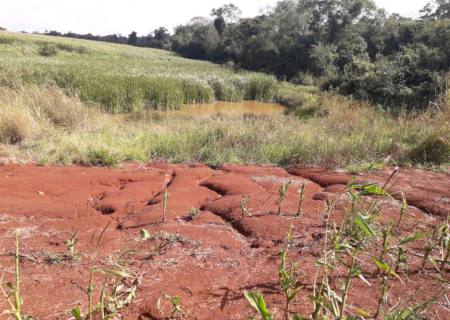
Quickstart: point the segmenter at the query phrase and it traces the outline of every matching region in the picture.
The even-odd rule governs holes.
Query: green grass
[[[57,87],[44,88],[29,88],[18,91],[4,88],[0,90],[0,138],[6,147],[6,157],[14,155],[14,159],[31,159],[42,164],[65,163],[79,163],[93,165],[116,165],[123,161],[132,160],[146,161],[164,159],[174,162],[199,161],[211,164],[218,164],[226,162],[286,165],[293,162],[353,167],[364,164],[382,162],[387,155],[397,164],[446,164],[442,150],[448,150],[450,112],[432,116],[425,114],[414,117],[394,118],[366,106],[359,105],[357,112],[351,108],[354,102],[345,98],[330,95],[321,98],[324,115],[299,120],[295,115],[276,115],[271,117],[232,115],[224,114],[200,117],[188,116],[181,114],[156,111],[116,115],[101,112],[80,102],[78,98],[64,96]],[[438,154],[433,156],[433,147],[436,143],[435,136],[440,136]],[[75,126],[73,118],[78,114],[80,120]],[[66,111],[55,116],[55,111],[62,108]],[[424,152],[416,150],[425,150],[427,157],[416,157]]]
[[[215,100],[238,101],[245,99],[265,101],[273,101],[278,82],[271,76],[258,73],[236,72],[228,68],[206,62],[185,59],[167,51],[88,41],[83,40],[0,32],[0,85],[15,87],[32,84],[38,85],[53,84],[79,95],[82,101],[99,102],[107,112],[129,112],[150,108],[166,110],[179,108],[183,103],[196,103],[211,102]]]
[[[332,94],[319,93],[316,88],[277,82],[273,77],[258,73],[240,72],[206,62],[184,59],[166,51],[71,39],[0,32],[0,161],[35,161],[42,164],[63,163],[76,163],[113,166],[127,160],[145,161],[163,159],[174,162],[197,161],[213,164],[226,162],[285,165],[294,162],[356,168],[379,166],[387,158],[397,164],[447,166],[450,158],[450,110],[445,100],[440,111],[420,114],[393,116],[368,105]],[[272,117],[227,115],[196,117],[161,111],[175,109],[186,103],[210,102],[216,99],[234,101],[253,99],[265,101],[277,101],[288,107],[286,115],[277,115]]]

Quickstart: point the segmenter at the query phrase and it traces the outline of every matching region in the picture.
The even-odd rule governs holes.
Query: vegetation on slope
[[[239,72],[205,62],[187,60],[165,51],[91,42],[0,32],[0,139],[3,144],[1,157],[5,160],[32,160],[41,163],[82,163],[96,165],[113,165],[126,160],[144,161],[162,159],[178,162],[187,161],[199,161],[216,164],[221,162],[288,164],[293,162],[314,163],[342,166],[383,161],[387,158],[397,163],[438,164],[448,163],[450,130],[448,102],[442,101],[439,108],[417,115],[400,113],[396,116],[355,101],[332,94],[318,93],[317,88],[300,86],[276,81],[273,77],[262,74]],[[185,102],[208,102],[215,99],[236,101],[244,99],[274,100],[288,106],[287,114],[272,117],[224,115],[196,117],[160,111],[177,108]]]
[[[159,28],[149,35],[138,37],[134,31],[128,38],[114,35],[102,37],[69,33],[63,36],[78,37],[169,49],[189,58],[209,60],[251,70],[266,72],[297,83],[318,85],[327,90],[332,89],[360,100],[366,100],[394,109],[407,106],[411,109],[426,107],[446,90],[448,74],[450,67],[450,4],[448,0],[433,0],[420,12],[421,18],[408,18],[395,14],[389,15],[370,0],[283,0],[257,17],[239,19],[240,10],[231,4],[212,10],[210,18],[194,18],[188,23],[177,27],[173,35],[169,34],[165,28]],[[62,35],[53,30],[50,35]]]
[[[35,35],[24,35],[2,32],[0,36],[0,85],[16,88],[26,85],[55,85],[79,96],[82,101],[100,103],[106,112],[130,112],[150,108],[162,110],[179,108],[183,103],[201,103],[216,100],[239,101],[244,99],[266,101],[273,100],[277,87],[277,81],[271,76],[262,74],[243,72],[237,73],[230,69],[209,63],[184,59],[170,52],[159,50],[138,48],[78,40],[59,39]]]

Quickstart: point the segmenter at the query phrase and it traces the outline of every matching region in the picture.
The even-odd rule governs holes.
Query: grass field
[[[141,110],[147,107],[158,109],[175,109],[186,103],[210,102],[215,99],[228,101],[253,100],[270,101],[274,98],[277,82],[273,77],[257,73],[239,72],[206,62],[183,59],[168,51],[94,42],[89,41],[32,35],[26,35],[2,32],[0,36],[0,83],[9,86],[54,84],[78,94],[81,100],[99,102],[107,112],[127,112]]]
[[[197,161],[216,164],[224,162],[285,164],[297,162],[355,168],[372,167],[388,158],[396,164],[448,165],[450,156],[450,114],[447,102],[443,102],[439,112],[434,110],[423,114],[394,116],[365,104],[331,94],[320,93],[314,88],[297,86],[276,81],[273,77],[257,73],[239,72],[209,63],[184,59],[165,51],[78,40],[0,32],[0,157],[5,161],[36,161],[40,163],[82,163],[98,165],[114,165],[126,160],[141,160],[167,159],[174,162]],[[216,100],[236,101],[250,99],[278,102],[288,107],[288,115],[246,117],[228,115],[193,117],[165,113],[161,110],[178,108],[184,103],[210,102]]]

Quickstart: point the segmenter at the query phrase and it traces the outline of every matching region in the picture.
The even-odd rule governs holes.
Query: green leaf
[[[422,238],[431,234],[430,232],[417,232],[410,236],[403,239],[399,242],[400,245],[404,245],[408,243],[416,241],[422,239]]]
[[[151,236],[149,231],[145,229],[141,229],[140,232],[141,241],[142,240],[148,240]]]
[[[359,308],[358,308],[355,310],[358,315],[365,318],[371,317],[370,316],[369,312],[363,309]]]
[[[361,194],[366,195],[372,195],[383,196],[387,196],[388,194],[384,189],[376,184],[368,184],[366,185],[356,185],[352,186],[352,188],[360,192]]]
[[[366,235],[371,237],[375,236],[375,233],[371,226],[367,223],[366,219],[360,214],[358,213],[355,218],[354,220],[354,224],[358,226]]]
[[[372,258],[378,268],[388,274],[396,277],[401,281],[401,279],[399,276],[393,269],[390,265],[385,262],[380,260],[377,258],[374,257]]]
[[[79,308],[73,308],[71,311],[72,316],[76,319],[74,320],[83,320],[83,318],[81,312]]]
[[[244,294],[245,297],[252,307],[257,310],[263,319],[264,320],[273,320],[273,318],[272,314],[268,311],[262,294],[258,292],[249,292],[245,291]]]

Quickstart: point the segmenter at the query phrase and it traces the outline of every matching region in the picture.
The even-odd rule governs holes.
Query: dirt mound
[[[283,297],[278,288],[279,255],[292,215],[298,213],[300,188],[306,182],[305,195],[299,218],[294,221],[292,256],[300,263],[306,288],[314,281],[316,258],[320,253],[325,231],[323,217],[326,199],[334,202],[333,221],[339,221],[350,204],[346,185],[350,182],[375,182],[382,186],[393,172],[389,169],[353,176],[318,168],[283,168],[227,165],[215,170],[203,165],[174,165],[159,163],[144,165],[129,163],[118,169],[95,168],[74,166],[52,167],[10,165],[0,166],[0,264],[9,282],[14,274],[13,254],[15,229],[19,228],[21,241],[21,288],[25,312],[39,319],[68,319],[71,308],[78,307],[86,311],[88,278],[93,249],[93,239],[109,224],[97,253],[97,263],[106,266],[120,257],[131,256],[123,261],[130,273],[138,275],[140,281],[136,300],[121,312],[125,319],[161,319],[169,316],[156,308],[157,300],[165,295],[180,296],[187,319],[246,319],[254,312],[243,297],[244,290],[257,290],[263,292],[269,305],[276,315],[282,314]],[[450,208],[450,178],[449,174],[402,168],[386,187],[393,197],[380,198],[380,221],[398,220],[403,193],[410,205],[401,230],[428,230],[448,215]],[[390,306],[407,297],[427,298],[427,290],[415,291],[432,287],[429,275],[418,272],[411,274],[404,284],[396,282],[389,299]],[[376,278],[368,277],[369,287],[357,279],[348,299],[353,306],[374,311],[370,301],[376,298],[378,290]],[[75,251],[81,255],[78,261],[66,261],[66,241],[75,230],[79,239]],[[306,311],[310,304],[307,294],[294,304],[295,310]],[[279,187],[289,181],[290,185],[284,199],[280,202]],[[147,229],[150,235],[147,241],[139,241],[141,228]],[[444,309],[437,307],[432,310],[443,319],[448,319]],[[95,278],[97,290],[101,285],[101,276]],[[8,308],[0,298],[0,311]]]

